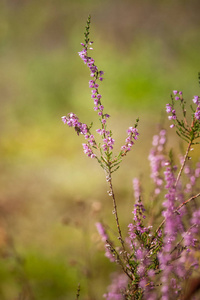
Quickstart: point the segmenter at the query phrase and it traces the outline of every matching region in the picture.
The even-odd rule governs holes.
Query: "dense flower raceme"
[[[170,299],[169,296],[170,292],[173,296],[173,291],[169,291],[170,287],[170,283],[169,280],[171,275],[174,270],[174,264],[170,263],[172,260],[172,251],[175,246],[176,239],[179,232],[179,230],[183,231],[183,226],[181,220],[181,216],[173,213],[176,207],[176,196],[175,177],[174,172],[176,168],[171,166],[169,162],[166,164],[165,179],[166,183],[165,188],[168,190],[165,196],[166,200],[162,203],[166,210],[163,211],[163,215],[166,220],[164,227],[164,231],[163,244],[162,250],[158,253],[160,267],[162,271],[162,276],[161,278],[162,282],[162,286],[161,290],[163,299]]]
[[[151,171],[151,175],[150,175],[154,182],[155,186],[154,191],[154,195],[157,196],[161,191],[162,190],[164,181],[163,176],[161,173],[162,170],[165,165],[166,157],[164,153],[165,146],[166,142],[166,130],[162,129],[157,135],[154,135],[152,143],[153,147],[150,151],[148,158],[150,162]]]

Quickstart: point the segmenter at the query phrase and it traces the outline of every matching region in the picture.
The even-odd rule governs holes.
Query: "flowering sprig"
[[[102,82],[104,78],[102,77],[104,73],[103,71],[98,69],[94,59],[90,55],[89,57],[88,51],[94,49],[90,46],[94,43],[90,39],[89,35],[90,33],[90,26],[91,18],[89,15],[85,29],[85,41],[81,44],[83,48],[79,53],[80,57],[90,70],[90,75],[92,78],[89,82],[89,88],[91,88],[91,97],[94,103],[94,109],[98,114],[100,118],[101,128],[95,130],[100,135],[102,139],[102,143],[98,144],[95,139],[93,134],[91,134],[90,130],[92,126],[92,123],[90,127],[83,123],[81,123],[76,115],[72,113],[62,117],[62,121],[71,127],[74,127],[77,134],[83,134],[87,142],[83,144],[84,153],[88,155],[89,157],[97,159],[101,166],[106,172],[108,175],[112,173],[118,169],[122,158],[124,156],[130,151],[133,145],[135,140],[137,140],[139,135],[137,127],[138,125],[139,119],[136,120],[134,127],[129,127],[128,131],[128,135],[126,139],[125,144],[121,147],[121,151],[113,159],[112,152],[115,141],[112,136],[112,131],[107,129],[107,121],[110,117],[110,115],[104,112],[104,107],[102,104],[102,96],[99,91],[99,81]],[[99,155],[93,152],[98,149],[99,151]]]
[[[121,150],[121,156],[123,156],[127,154],[127,152],[129,152],[134,144],[134,140],[137,140],[138,138],[139,133],[138,132],[137,128],[139,120],[139,119],[140,118],[136,119],[136,122],[134,127],[129,127],[129,129],[127,131],[128,135],[126,139],[125,143],[121,148],[122,152]]]

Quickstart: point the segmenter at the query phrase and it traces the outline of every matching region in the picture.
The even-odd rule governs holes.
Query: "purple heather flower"
[[[173,93],[175,95],[179,92],[176,90],[174,90]]]
[[[94,104],[97,105],[99,104],[99,100],[95,98],[94,100]]]
[[[98,88],[99,86],[96,82],[94,85],[95,88]]]
[[[101,135],[102,134],[102,130],[100,129],[98,129],[95,131]]]
[[[193,102],[196,104],[198,104],[198,101],[199,97],[198,96],[194,96]]]
[[[179,100],[181,99],[177,96],[176,95],[175,100]]]
[[[67,118],[68,117],[65,116],[61,117],[61,118],[64,124],[67,123]]]
[[[170,104],[166,104],[166,112],[169,113],[172,111],[172,106]]]
[[[92,88],[94,87],[94,82],[95,81],[91,80],[89,82],[89,87]]]

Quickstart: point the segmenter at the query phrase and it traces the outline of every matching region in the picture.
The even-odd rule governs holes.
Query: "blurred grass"
[[[77,55],[83,38],[83,32],[88,13],[92,13],[91,37],[94,41],[93,55],[99,68],[105,71],[105,80],[100,86],[106,111],[112,116],[110,121],[118,149],[125,139],[126,128],[134,123],[136,118],[140,117],[139,131],[141,135],[133,153],[128,156],[114,179],[122,224],[127,225],[132,207],[132,177],[144,174],[147,182],[149,169],[147,158],[157,123],[161,122],[168,127],[164,110],[173,89],[183,90],[185,97],[190,101],[199,91],[197,76],[200,64],[199,17],[198,13],[199,1],[157,1],[142,2],[136,1],[64,1],[13,1],[9,0],[0,2],[0,101],[1,105],[0,118],[0,153],[1,157],[0,170],[0,188],[1,228],[7,238],[3,239],[2,245],[3,251],[1,265],[1,300],[15,298],[20,291],[20,286],[17,282],[18,273],[12,273],[6,253],[10,251],[10,237],[25,262],[23,268],[30,283],[34,287],[36,299],[75,299],[76,287],[79,280],[83,283],[82,299],[100,299],[108,284],[109,272],[114,269],[97,250],[102,248],[99,242],[94,223],[100,219],[112,225],[114,221],[111,214],[112,206],[107,197],[104,175],[96,163],[83,156],[80,137],[62,124],[60,117],[71,111],[76,112],[82,121],[89,123],[95,118],[88,88],[89,72]],[[101,209],[95,212],[92,204],[101,202]],[[172,140],[171,144],[179,145],[174,136],[170,133]]]

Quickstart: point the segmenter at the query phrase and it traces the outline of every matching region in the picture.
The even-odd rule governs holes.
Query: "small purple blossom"
[[[166,112],[169,113],[172,111],[172,106],[170,104],[166,104]]]
[[[193,101],[194,103],[198,105],[199,103],[199,97],[198,96],[194,96]]]

